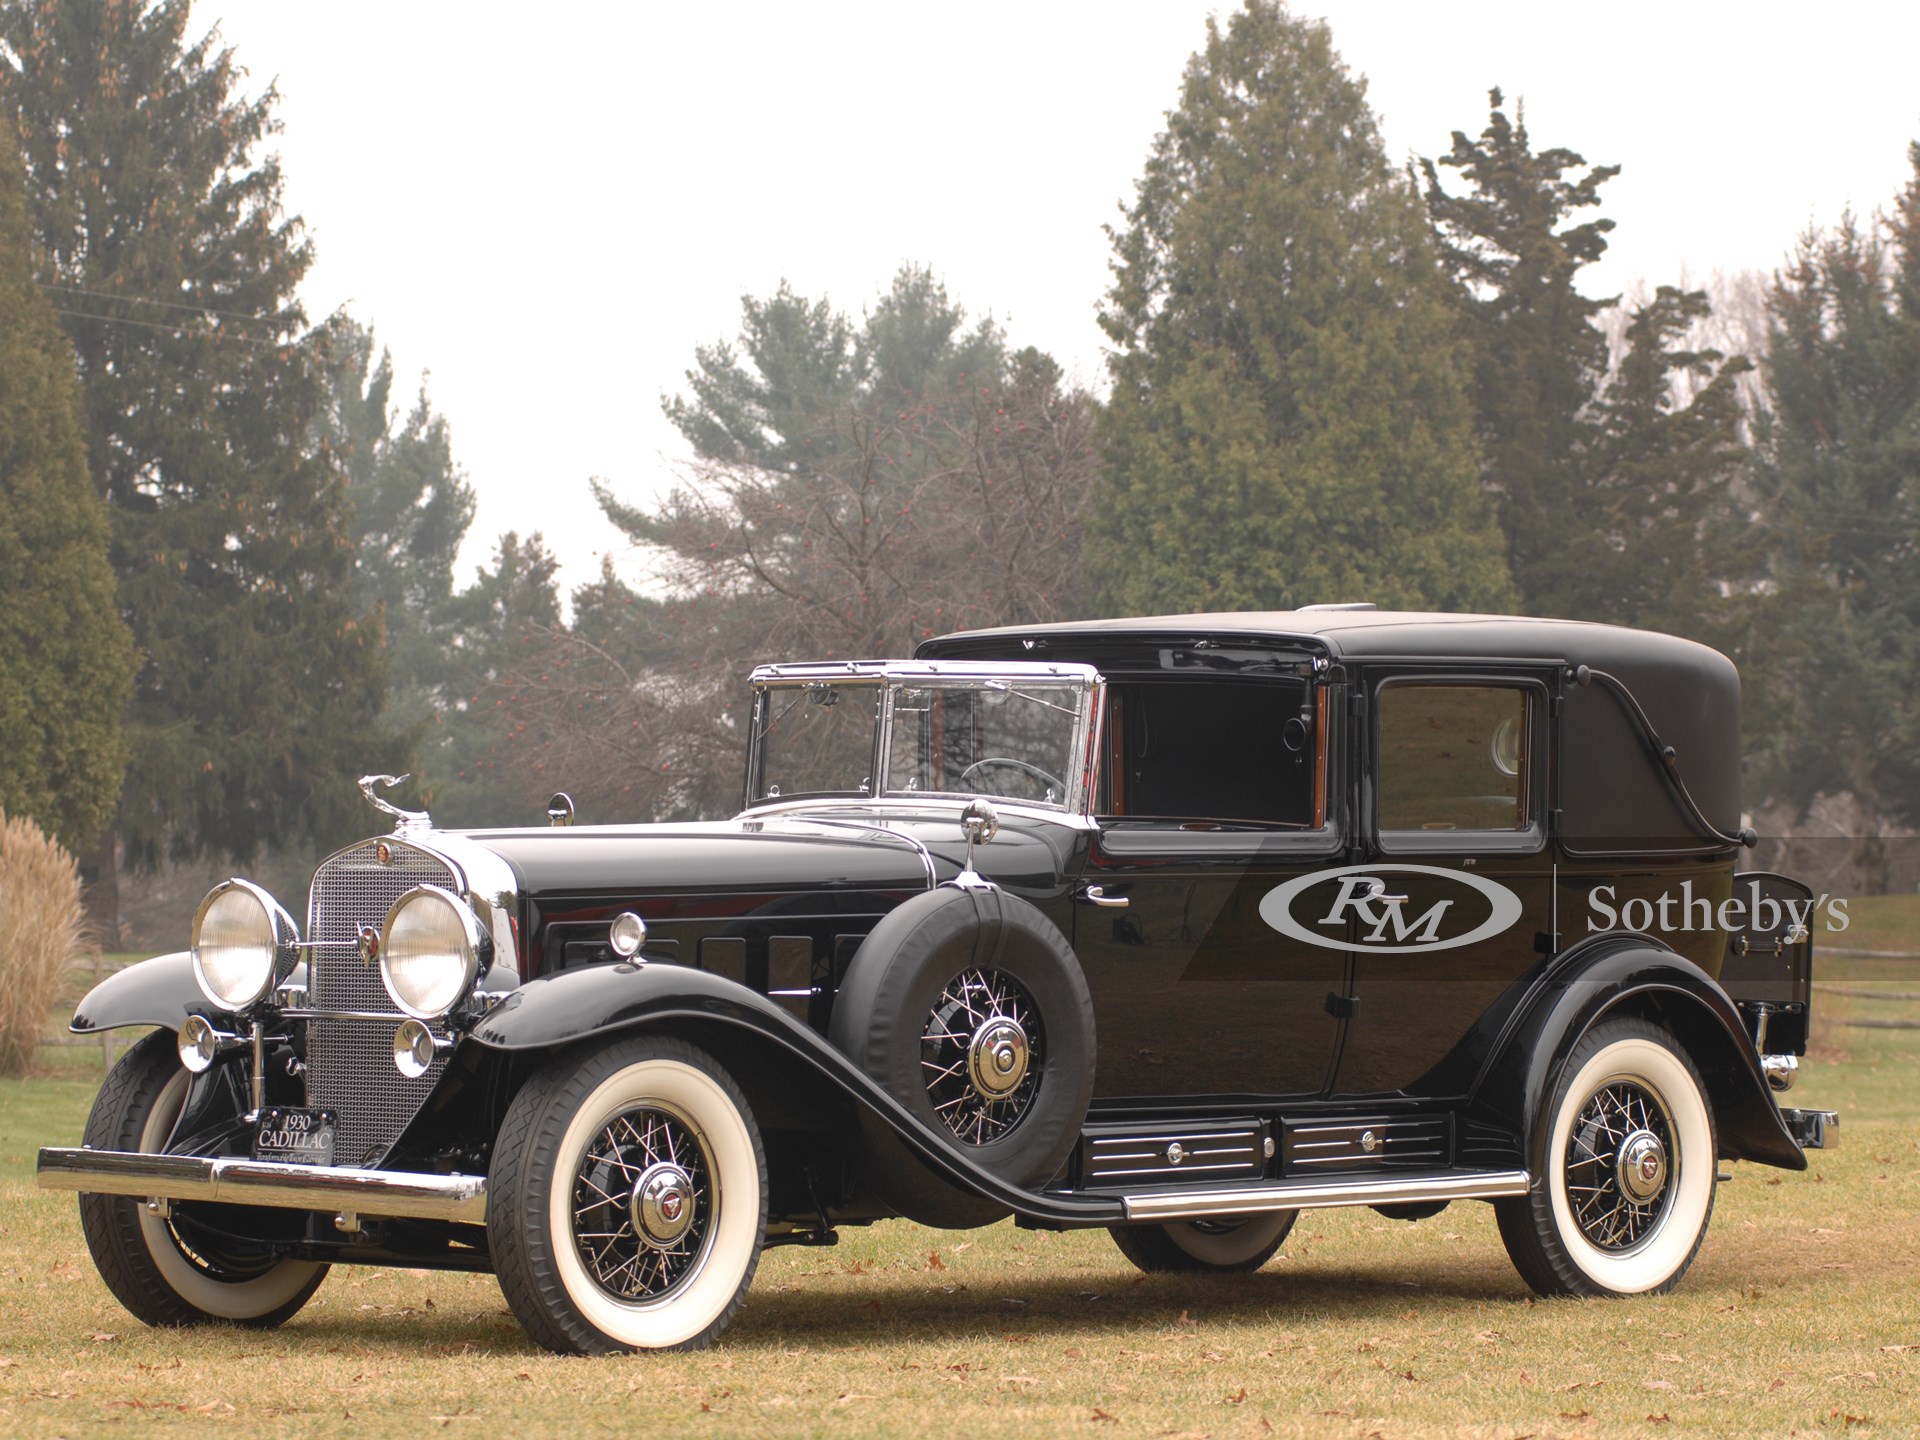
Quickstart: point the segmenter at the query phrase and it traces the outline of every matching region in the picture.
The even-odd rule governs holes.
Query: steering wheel
[[[1039,781],[1057,796],[1064,798],[1065,794],[1064,782],[1044,769],[1018,758],[990,756],[977,760],[962,771],[960,781],[963,786],[971,785],[979,774],[991,768],[1011,769]]]

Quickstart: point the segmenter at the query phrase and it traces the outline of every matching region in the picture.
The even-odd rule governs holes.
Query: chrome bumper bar
[[[1803,1150],[1817,1149],[1834,1150],[1840,1148],[1840,1114],[1836,1111],[1801,1109],[1781,1107],[1780,1114],[1789,1132]]]
[[[135,1197],[155,1201],[196,1201],[335,1213],[335,1224],[344,1231],[358,1229],[358,1217],[405,1218],[484,1224],[486,1216],[486,1183],[484,1177],[263,1162],[239,1158],[210,1158],[52,1147],[39,1150],[36,1179],[39,1188]]]
[[[1280,1210],[1497,1198],[1526,1194],[1532,1181],[1525,1170],[1468,1173],[1452,1172],[1359,1179],[1323,1179],[1204,1190],[1196,1188],[1126,1194],[1123,1199],[1128,1219],[1169,1221]]]

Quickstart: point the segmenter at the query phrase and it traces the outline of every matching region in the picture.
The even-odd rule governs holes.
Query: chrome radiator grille
[[[307,1103],[338,1112],[336,1163],[356,1167],[386,1149],[400,1134],[440,1078],[446,1059],[438,1057],[425,1075],[413,1080],[400,1075],[392,1060],[392,1034],[400,1019],[374,965],[364,965],[354,945],[359,924],[379,928],[393,902],[420,883],[456,888],[456,880],[446,863],[397,841],[369,842],[339,853],[324,862],[314,877],[309,909],[309,1005],[321,1010],[378,1012],[395,1016],[388,1020],[314,1019],[307,1025]],[[390,852],[390,863],[379,863],[376,846]]]

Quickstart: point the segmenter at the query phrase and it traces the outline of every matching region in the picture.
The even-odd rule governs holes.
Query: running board
[[[1297,1209],[1444,1202],[1461,1199],[1488,1199],[1524,1195],[1531,1187],[1531,1177],[1522,1170],[1466,1172],[1450,1170],[1358,1179],[1347,1176],[1269,1182],[1260,1185],[1225,1188],[1165,1188],[1129,1193],[1121,1197],[1128,1220],[1164,1222]]]

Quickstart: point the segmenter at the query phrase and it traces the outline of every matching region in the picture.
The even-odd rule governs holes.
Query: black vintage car
[[[1361,1205],[1413,1220],[1460,1200],[1490,1200],[1519,1273],[1540,1294],[1654,1293],[1676,1284],[1702,1243],[1723,1159],[1795,1169],[1838,1137],[1832,1113],[1777,1108],[1807,1042],[1813,899],[1792,880],[1741,873],[1738,678],[1722,655],[1670,637],[1586,624],[1329,607],[1287,613],[1198,615],[972,632],[927,642],[913,660],[767,666],[755,672],[745,810],[720,824],[577,825],[563,795],[543,828],[447,833],[367,792],[398,824],[320,864],[303,926],[246,880],[217,885],[198,910],[190,949],[130,967],[85,998],[73,1028],[161,1027],[131,1049],[102,1090],[81,1148],[41,1151],[40,1184],[79,1191],[85,1238],[115,1296],[147,1323],[278,1323],[296,1312],[335,1262],[490,1270],[531,1335],[560,1352],[695,1347],[718,1336],[743,1300],[763,1245],[831,1243],[838,1227],[901,1215],[939,1226],[1107,1227],[1124,1256],[1148,1270],[1250,1271],[1276,1252],[1301,1208]]]

